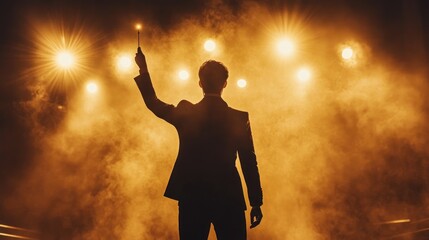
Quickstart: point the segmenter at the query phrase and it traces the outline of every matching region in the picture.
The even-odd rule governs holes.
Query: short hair
[[[229,74],[227,68],[220,62],[213,60],[209,60],[205,62],[204,62],[199,69],[199,73],[198,73],[202,87],[204,92],[213,93],[217,93],[221,91],[224,86]]]

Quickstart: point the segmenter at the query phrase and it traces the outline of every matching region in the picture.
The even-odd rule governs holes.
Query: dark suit
[[[157,98],[148,72],[135,78],[146,105],[155,115],[174,125],[178,132],[180,143],[179,152],[165,192],[164,196],[177,200],[181,203],[193,206],[201,205],[208,206],[215,206],[227,209],[239,209],[242,213],[246,208],[241,181],[235,163],[238,152],[251,206],[262,206],[262,193],[256,158],[252,138],[248,113],[230,108],[222,98],[214,96],[205,96],[199,103],[195,104],[182,100],[177,107],[163,102]]]

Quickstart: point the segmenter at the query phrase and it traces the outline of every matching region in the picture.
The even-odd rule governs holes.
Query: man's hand
[[[147,65],[146,61],[145,56],[141,50],[141,49],[142,48],[138,47],[137,52],[135,57],[135,61],[137,65],[138,65],[140,69],[140,73],[143,73],[148,72]]]
[[[250,219],[251,223],[250,228],[253,228],[259,225],[262,219],[263,215],[260,207],[252,207],[250,214]]]

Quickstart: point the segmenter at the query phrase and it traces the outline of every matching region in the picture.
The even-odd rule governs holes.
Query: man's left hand
[[[250,219],[251,223],[250,228],[253,228],[259,225],[262,219],[263,215],[260,207],[252,207],[250,214]]]

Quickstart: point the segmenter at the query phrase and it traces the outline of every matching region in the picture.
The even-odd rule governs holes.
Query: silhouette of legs
[[[218,209],[213,212],[213,217],[212,222],[214,226],[216,234],[218,240],[246,240],[246,230],[245,215],[243,209],[232,209],[224,208],[222,209]]]
[[[208,237],[211,223],[209,215],[207,210],[206,210],[200,206],[194,206],[196,205],[191,203],[187,203],[179,202],[179,234],[181,240],[206,240]]]
[[[179,234],[181,240],[207,240],[209,233],[211,223],[213,223],[218,240],[246,240],[246,227],[244,211],[240,208],[228,208],[217,206],[203,204],[199,204],[194,202],[183,202],[179,202]]]

